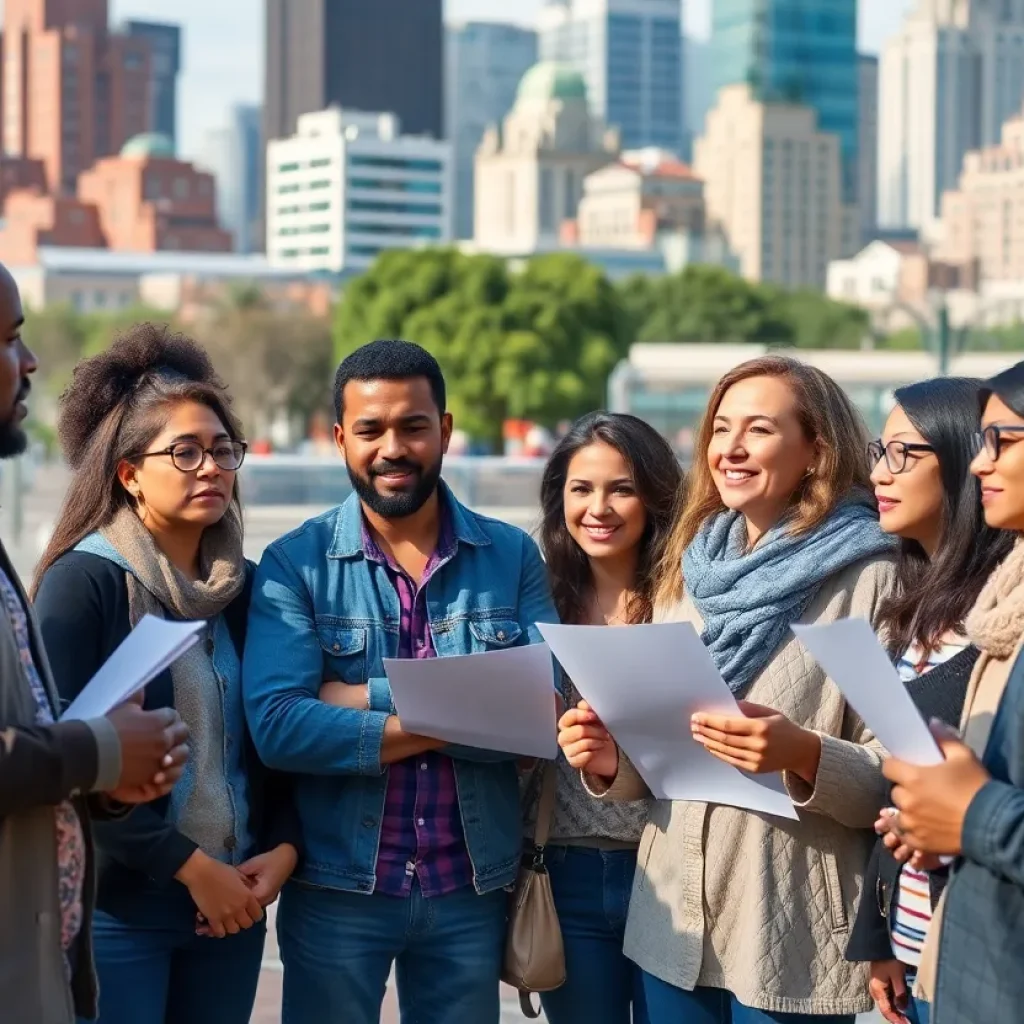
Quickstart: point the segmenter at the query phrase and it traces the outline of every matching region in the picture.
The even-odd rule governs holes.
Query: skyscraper
[[[484,22],[470,22],[449,27],[446,34],[445,122],[447,135],[453,144],[455,165],[455,230],[457,238],[471,238],[473,234],[474,206],[474,165],[476,152],[488,127],[502,121],[513,105],[520,80],[537,59],[537,37],[535,32],[514,25]]]
[[[151,129],[167,137],[177,149],[177,81],[181,66],[181,29],[179,25],[133,20],[124,23],[124,32],[130,37],[146,40],[150,46],[150,87]]]
[[[879,62],[879,153],[878,184],[880,225],[889,228],[928,228],[939,216],[943,192],[955,188],[966,152],[999,143],[1003,123],[1019,110],[1024,92],[1024,0],[919,0],[897,35],[886,42]]]
[[[548,0],[540,16],[540,60],[570,66],[584,77],[592,112],[620,131],[623,148],[660,147],[680,153],[684,144],[681,0]]]
[[[266,0],[266,30],[264,140],[290,137],[296,130],[298,116],[334,105],[353,111],[384,111],[396,114],[408,134],[443,135],[443,39],[442,0]]]
[[[73,4],[41,0],[6,0],[3,40],[3,148],[8,154],[42,160],[48,188],[57,195],[74,193],[78,175],[100,158],[117,152],[128,139],[150,129],[150,44],[145,40],[108,32],[108,0],[80,0]]]
[[[769,102],[785,102],[805,105],[816,111],[818,130],[839,136],[845,202],[857,200],[858,108],[857,0],[713,0],[711,45],[716,89],[741,82],[751,86],[754,97]]]
[[[231,109],[227,125],[207,133],[199,163],[213,174],[216,180],[217,208],[221,224],[232,233],[235,252],[247,253],[257,248],[257,230],[261,217],[260,203],[263,155],[261,131],[262,111],[256,106],[238,104]]]
[[[878,223],[877,202],[878,138],[878,58],[872,55],[860,54],[859,59],[859,98],[858,187],[860,222],[860,242],[867,242],[875,232]]]

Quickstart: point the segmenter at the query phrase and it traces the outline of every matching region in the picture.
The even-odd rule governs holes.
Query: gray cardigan
[[[0,1018],[13,1024],[72,1024],[77,1016],[92,1019],[96,1014],[96,985],[93,967],[90,921],[95,896],[90,816],[111,811],[83,794],[115,788],[120,773],[120,748],[116,733],[107,719],[40,726],[35,723],[37,708],[8,616],[0,608],[0,1009]],[[54,806],[70,797],[83,824],[87,854],[83,925],[72,953],[72,980],[68,987],[60,938],[60,915]],[[35,666],[47,689],[56,718],[59,704],[42,643],[23,590],[1,544],[0,567],[11,580],[28,612]]]

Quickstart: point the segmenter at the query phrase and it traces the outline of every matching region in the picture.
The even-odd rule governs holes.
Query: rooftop
[[[51,273],[139,276],[150,274],[179,274],[193,277],[288,279],[311,277],[307,272],[298,273],[271,266],[263,255],[174,251],[144,252],[130,252],[78,247],[39,246],[36,267]]]
[[[587,100],[587,91],[585,81],[582,75],[570,67],[552,62],[542,62],[535,65],[526,72],[519,84],[517,94],[517,102],[546,102],[552,100]]]
[[[156,132],[149,132],[136,135],[127,141],[122,148],[120,153],[121,157],[176,159],[176,154],[174,144],[167,136]]]

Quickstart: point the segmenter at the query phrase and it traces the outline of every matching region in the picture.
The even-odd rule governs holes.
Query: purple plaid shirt
[[[377,859],[375,892],[393,896],[409,897],[415,879],[425,897],[441,896],[469,886],[473,880],[473,870],[464,836],[453,764],[447,756],[433,750],[390,765]],[[427,658],[436,657],[426,609],[426,586],[437,569],[455,554],[455,538],[449,510],[442,502],[440,533],[436,550],[428,562],[419,586],[397,565],[381,551],[363,520],[363,549],[367,558],[384,566],[399,598],[401,617],[397,658]]]

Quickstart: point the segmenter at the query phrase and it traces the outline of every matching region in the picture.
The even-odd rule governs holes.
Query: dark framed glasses
[[[917,454],[934,453],[935,449],[931,445],[894,440],[884,445],[880,439],[870,443],[867,450],[872,468],[884,457],[890,472],[897,475],[905,472],[911,459]]]
[[[207,455],[211,457],[216,466],[225,471],[236,471],[242,466],[247,449],[247,443],[240,441],[222,441],[207,449],[195,442],[180,441],[162,450],[143,453],[133,458],[137,460],[161,456],[169,456],[175,468],[184,473],[197,471],[203,464]]]
[[[997,461],[1001,453],[1003,441],[1003,435],[1024,433],[1024,425],[1001,425],[993,424],[984,428],[978,436],[979,448],[984,450],[992,462]]]

